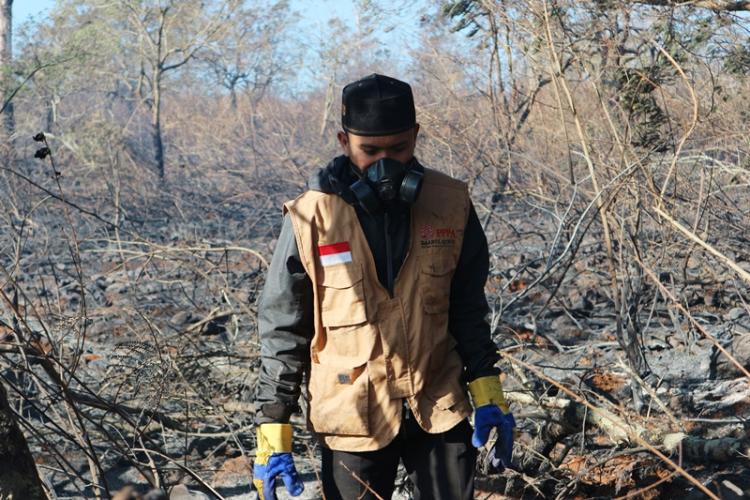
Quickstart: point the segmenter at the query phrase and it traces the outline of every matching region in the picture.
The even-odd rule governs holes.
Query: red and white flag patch
[[[318,247],[321,263],[323,266],[327,266],[352,262],[352,256],[349,241],[325,245],[319,245]]]

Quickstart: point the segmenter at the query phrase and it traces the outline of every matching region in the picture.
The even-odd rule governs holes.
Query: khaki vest
[[[308,384],[309,426],[328,448],[345,451],[369,451],[385,447],[398,433],[402,416],[402,399],[406,399],[420,426],[427,432],[436,433],[447,431],[469,415],[471,408],[461,378],[464,365],[455,348],[456,343],[448,330],[449,295],[452,277],[459,257],[469,210],[469,195],[465,184],[433,170],[425,169],[422,192],[411,210],[411,239],[408,253],[396,279],[393,299],[379,281],[374,260],[354,209],[337,195],[309,191],[284,206],[292,221],[302,262],[313,284],[315,329],[310,349],[311,365]]]

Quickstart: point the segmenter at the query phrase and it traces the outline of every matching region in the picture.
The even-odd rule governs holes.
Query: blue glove
[[[474,416],[474,425],[475,429],[472,438],[472,445],[478,448],[484,445],[488,440],[490,431],[493,427],[497,428],[498,438],[490,452],[490,458],[492,467],[501,470],[512,465],[512,456],[514,432],[516,424],[512,413],[503,413],[501,409],[495,405],[486,405],[476,409]]]
[[[275,488],[276,484],[276,479],[279,475],[291,496],[298,496],[304,491],[304,486],[295,468],[291,452],[292,430],[290,424],[261,424],[257,430],[257,446],[256,457],[253,467],[253,481],[259,496],[260,500],[276,500]]]
[[[497,428],[498,436],[497,440],[490,451],[491,464],[493,468],[503,469],[511,466],[514,432],[516,425],[515,420],[505,400],[501,384],[499,378],[495,376],[486,376],[473,380],[469,385],[469,390],[475,407],[474,420],[474,432],[472,438],[472,445],[478,448],[486,444],[492,427]]]
[[[254,476],[254,481],[259,494],[260,500],[276,500],[277,497],[275,493],[276,477],[280,476],[290,495],[293,496],[299,496],[302,492],[304,488],[294,465],[291,453],[277,453],[269,456],[267,464],[260,464],[256,461],[253,468]]]

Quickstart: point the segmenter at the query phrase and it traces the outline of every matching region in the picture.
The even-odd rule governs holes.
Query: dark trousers
[[[346,500],[392,498],[398,465],[401,460],[414,486],[414,500],[473,500],[474,474],[477,452],[471,444],[471,426],[466,419],[449,431],[439,434],[430,434],[421,429],[410,412],[406,412],[398,435],[390,444],[381,450],[366,452],[344,452],[322,448],[322,479],[323,491],[326,500]]]

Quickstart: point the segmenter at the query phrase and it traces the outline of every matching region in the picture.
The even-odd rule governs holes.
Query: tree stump
[[[43,500],[47,499],[37,472],[36,466],[25,439],[19,428],[14,415],[8,403],[4,386],[0,383],[0,500],[16,500],[25,499],[34,500],[38,499]]]

